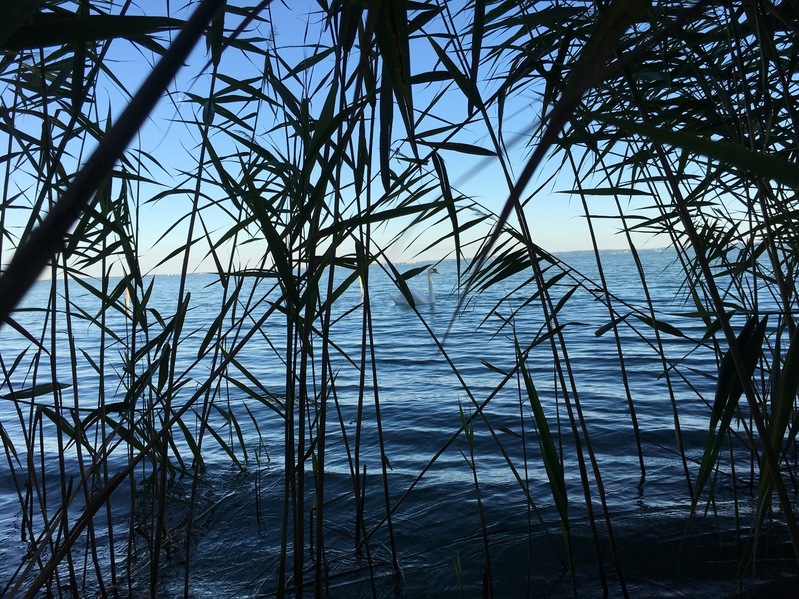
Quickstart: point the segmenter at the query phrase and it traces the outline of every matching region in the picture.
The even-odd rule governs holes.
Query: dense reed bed
[[[467,581],[457,551],[451,556],[459,593],[494,596],[510,557],[498,559],[485,479],[504,478],[525,497],[518,524],[536,539],[544,534],[573,595],[629,595],[624,551],[619,551],[602,468],[592,444],[592,410],[582,410],[590,384],[575,367],[572,305],[587,298],[607,314],[593,333],[623,401],[641,480],[655,478],[639,428],[635,384],[627,375],[638,343],[657,358],[658,395],[672,416],[666,448],[682,473],[666,481],[680,497],[685,536],[671,547],[676,554],[723,511],[734,514],[732,568],[740,581],[758,579],[780,543],[793,551],[777,570],[794,574],[799,558],[795,487],[799,340],[796,332],[798,64],[799,11],[792,1],[552,0],[246,2],[215,0],[140,5],[105,1],[11,0],[0,33],[2,179],[0,309],[2,487],[17,502],[0,506],[24,552],[5,554],[3,596],[193,596],[198,593],[195,546],[225,503],[206,486],[211,469],[255,473],[252,507],[272,549],[248,594],[262,596],[402,595],[407,546],[395,525],[445,449],[455,447],[469,474],[459,501],[475,507],[480,573]],[[386,279],[406,299],[435,259],[451,260],[453,301],[444,329],[430,327],[430,314],[411,301],[405,318],[422,328],[459,387],[459,417],[445,446],[429,451],[427,467],[404,473],[385,447],[399,416],[385,417],[374,331],[375,276]],[[477,325],[506,349],[503,364],[485,363],[494,387],[477,389],[447,345],[464,312],[480,310]],[[680,275],[671,312],[651,298],[658,279],[638,259],[641,249],[668,246]],[[606,277],[603,247],[612,240],[633,258],[627,274],[643,294],[639,303],[618,296]],[[560,228],[594,251],[590,273],[557,255]],[[499,426],[489,413],[493,401],[509,391],[517,397],[517,420]],[[687,409],[703,428],[698,454],[683,436]],[[360,342],[345,344],[336,334],[346,320]],[[590,563],[591,580],[577,579],[578,564]],[[517,586],[519,597],[536,594],[530,582]],[[167,286],[157,284],[155,273],[172,273]],[[358,374],[344,388],[342,368]],[[488,451],[499,459],[481,466]]]

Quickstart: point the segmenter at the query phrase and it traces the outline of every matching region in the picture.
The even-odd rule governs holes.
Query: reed
[[[2,196],[0,207],[0,432],[6,460],[0,470],[3,491],[14,495],[15,544],[26,547],[0,584],[3,596],[191,596],[203,578],[196,546],[225,510],[228,494],[209,491],[209,470],[240,473],[251,485],[252,545],[268,535],[274,549],[235,593],[282,597],[401,594],[408,547],[401,532],[405,511],[446,452],[459,451],[469,475],[468,495],[452,501],[473,502],[477,558],[453,547],[450,592],[494,594],[505,571],[488,481],[500,470],[517,488],[521,504],[519,528],[528,543],[526,596],[535,590],[534,540],[543,539],[575,594],[630,595],[629,559],[608,495],[612,486],[597,455],[591,411],[583,405],[590,386],[576,364],[572,303],[588,296],[607,310],[607,322],[595,329],[596,347],[618,363],[618,394],[626,407],[641,483],[656,477],[633,383],[634,357],[641,347],[657,358],[659,395],[670,405],[674,442],[663,449],[679,464],[684,532],[674,559],[713,524],[713,514],[730,503],[735,516],[734,569],[741,582],[770,566],[794,573],[799,560],[795,486],[799,349],[797,313],[797,22],[792,1],[741,3],[560,0],[546,3],[469,0],[285,3],[204,0],[179,7],[167,1],[144,16],[132,3],[11,0],[0,33]],[[482,364],[494,387],[478,390],[418,306],[407,312],[425,331],[459,392],[450,438],[411,476],[396,472],[376,347],[373,291],[379,274],[404,295],[429,264],[408,269],[399,264],[431,255],[455,260],[459,300],[450,327],[490,289],[500,299],[483,311],[480,328],[510,342],[506,364]],[[546,199],[556,195],[578,206],[597,269],[582,273],[537,237]],[[639,257],[648,244],[670,245],[682,276],[681,303],[666,310],[653,299],[654,281]],[[634,304],[614,291],[601,244],[609,225],[632,256],[644,301]],[[686,404],[704,414],[701,443],[686,437]],[[490,408],[511,396],[517,421],[500,425]],[[340,325],[357,317],[360,342],[355,350],[340,340]],[[339,384],[341,364],[357,372],[357,392]],[[782,541],[791,546],[795,564],[771,559]],[[714,367],[696,367],[690,357],[705,351],[716,357]],[[537,317],[537,331],[516,327],[527,313]],[[192,286],[202,272],[205,286],[201,301]],[[712,380],[713,398],[696,380]]]

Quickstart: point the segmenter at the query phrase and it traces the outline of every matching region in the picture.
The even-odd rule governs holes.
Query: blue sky
[[[161,166],[145,162],[151,169],[146,175],[156,182],[133,189],[140,199],[139,225],[141,258],[145,270],[164,273],[180,270],[181,255],[165,264],[157,265],[175,246],[185,241],[186,221],[176,226],[192,210],[191,190],[172,194],[151,203],[153,196],[178,188],[190,178],[181,172],[195,173],[200,139],[197,126],[181,122],[200,118],[202,107],[190,100],[191,96],[208,97],[210,76],[206,69],[207,53],[202,43],[174,83],[169,96],[161,101],[137,140],[137,147],[153,157]],[[575,187],[567,176],[560,176],[544,187],[529,201],[526,211],[534,241],[550,252],[587,249],[592,246],[579,198],[561,192]],[[495,158],[476,157],[451,151],[442,151],[453,187],[496,213],[508,197],[508,188]],[[314,54],[307,45],[317,40],[328,44],[330,38],[316,14],[309,15],[304,10],[317,8],[312,2],[292,10],[277,1],[270,7],[277,26],[274,33],[280,56],[291,66]],[[527,140],[541,118],[535,87],[508,100],[505,110],[505,133],[508,138],[522,140],[508,152],[511,170],[518,174],[530,152]],[[125,40],[115,41],[107,63],[129,91],[136,90],[157,57]],[[441,228],[426,230],[418,227],[405,232],[403,239],[388,252],[389,259],[400,262],[440,259],[452,251],[453,245],[446,243],[420,255],[418,250],[443,234]],[[418,128],[427,131],[443,118],[453,122],[466,117],[467,101],[453,84]],[[259,57],[248,56],[234,48],[224,53],[219,71],[241,80],[260,75]],[[108,77],[103,77],[96,91],[97,112],[118,115],[127,98]],[[426,40],[414,41],[411,48],[413,73],[443,69]],[[609,249],[626,248],[626,240],[616,233],[620,224],[611,218],[595,222],[599,247]],[[318,111],[325,92],[314,87],[326,76],[324,61],[302,75],[309,90],[317,90],[310,98],[311,112]],[[464,127],[453,141],[487,147],[492,146],[483,124],[475,121]],[[264,242],[238,244],[236,262],[240,267],[257,266],[265,250]],[[257,137],[266,147],[282,145],[280,132],[270,131],[268,111],[258,116]],[[427,107],[444,83],[413,86],[416,112]],[[212,236],[229,226],[229,219],[221,211],[204,208],[204,223]],[[206,253],[199,245],[192,252],[190,263],[193,270],[210,270],[211,264],[203,259]],[[552,160],[543,166],[527,191],[534,189],[560,166]],[[611,197],[594,197],[591,211],[615,214]],[[234,151],[229,139],[218,130],[211,134],[219,153]],[[403,222],[394,223],[393,228],[375,232],[377,242],[385,242],[402,232]],[[15,185],[19,189],[36,186],[19,172]],[[265,23],[245,37],[273,35]],[[210,196],[201,203],[220,198],[219,191],[206,186],[200,191]],[[76,161],[84,161],[92,146],[88,145],[73,154]],[[398,115],[393,128],[397,139],[404,134]],[[488,225],[475,229],[475,234],[486,235]],[[217,114],[215,124],[223,124],[223,119]],[[407,247],[417,235],[420,241]],[[485,95],[492,92],[489,82]]]

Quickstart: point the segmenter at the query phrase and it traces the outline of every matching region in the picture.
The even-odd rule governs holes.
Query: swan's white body
[[[433,305],[436,303],[432,278],[433,274],[438,274],[437,268],[431,268],[428,272],[428,295],[414,289],[409,289],[414,301],[414,305]],[[404,295],[400,294],[393,296],[393,299],[396,304],[403,305],[408,305],[408,301]]]

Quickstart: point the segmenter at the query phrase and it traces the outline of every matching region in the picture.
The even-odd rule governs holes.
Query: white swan
[[[432,277],[433,274],[437,274],[440,272],[434,267],[428,270],[428,296],[416,290],[409,288],[410,293],[413,299],[415,305],[435,305],[436,302],[434,292]],[[403,305],[408,305],[407,298],[401,294],[392,296],[392,298],[396,304]]]

